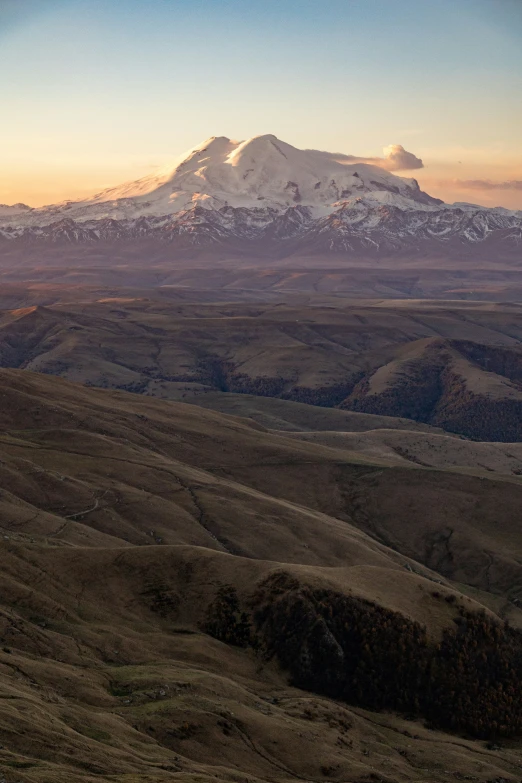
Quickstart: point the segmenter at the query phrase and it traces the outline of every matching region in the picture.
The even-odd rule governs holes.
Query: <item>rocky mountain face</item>
[[[300,252],[328,252],[370,255],[409,251],[454,254],[486,242],[489,250],[512,254],[522,250],[522,212],[464,204],[446,204],[421,191],[415,179],[399,177],[371,164],[343,162],[342,156],[313,150],[299,150],[269,134],[238,143],[223,137],[209,139],[175,162],[173,166],[152,176],[101,192],[91,199],[32,209],[22,205],[0,207],[0,241],[90,242],[151,239],[182,248],[220,246],[241,251],[284,256]]]

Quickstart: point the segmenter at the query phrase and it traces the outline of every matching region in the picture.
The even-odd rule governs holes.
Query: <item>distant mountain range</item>
[[[153,239],[177,249],[220,247],[229,251],[280,257],[310,253],[334,253],[353,256],[432,254],[442,257],[485,253],[491,258],[522,256],[522,212],[463,203],[447,204],[423,192],[415,179],[396,176],[375,165],[343,162],[343,156],[315,150],[300,150],[270,135],[262,135],[239,143],[224,137],[213,137],[188,152],[170,167],[151,176],[104,191],[87,200],[74,201],[33,209],[21,203],[13,206],[0,205],[0,241],[101,242]]]

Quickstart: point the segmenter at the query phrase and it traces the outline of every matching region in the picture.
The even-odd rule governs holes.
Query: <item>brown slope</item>
[[[251,463],[261,472],[268,467],[333,465],[339,460],[336,452],[285,440],[267,432],[254,423],[177,403],[167,403],[127,394],[87,389],[47,376],[12,370],[0,373],[2,408],[0,416],[2,462],[6,491],[5,534],[24,540],[43,537],[57,544],[111,545],[111,537],[127,543],[195,544],[254,557],[297,562],[336,565],[347,562],[382,562],[382,557],[396,559],[394,555],[344,522],[237,482],[236,471]],[[361,462],[354,453],[348,460]]]
[[[289,439],[261,430],[257,424],[186,405],[152,400],[134,395],[87,389],[54,378],[18,371],[2,371],[1,443],[5,486],[12,488],[3,501],[18,509],[16,517],[4,525],[7,534],[25,540],[39,535],[61,543],[78,543],[79,523],[90,531],[85,541],[92,544],[100,534],[128,543],[196,544],[251,557],[321,565],[391,561],[406,563],[384,547],[389,545],[450,577],[515,599],[522,588],[517,521],[522,489],[517,476],[508,481],[489,473],[488,479],[427,470],[416,464],[407,469],[390,466],[390,462]],[[460,553],[440,561],[429,555],[431,543],[450,529],[454,531],[452,545],[461,540]],[[412,525],[419,531],[414,546],[408,531]],[[496,527],[500,508],[502,512],[503,528]],[[483,496],[488,499],[478,505],[471,499]],[[358,531],[357,527],[379,540],[380,544]],[[433,500],[434,493],[440,493],[440,503]]]
[[[522,443],[500,443],[478,442],[435,432],[408,430],[406,425],[401,429],[387,429],[383,426],[362,432],[323,431],[307,432],[291,432],[288,436],[338,449],[354,452],[369,459],[386,460],[392,464],[407,465],[412,463],[428,467],[492,472],[507,475],[522,476]]]
[[[441,339],[478,342],[492,352],[516,347],[522,337],[522,323],[519,308],[476,305],[457,308],[421,305],[389,307],[380,302],[354,306],[353,302],[329,307],[312,307],[308,305],[171,303],[146,300],[110,300],[102,302],[79,303],[23,312],[4,313],[0,327],[0,360],[4,366],[15,366],[58,375],[100,387],[123,388],[160,397],[176,399],[204,389],[257,394],[322,405],[336,405],[351,396],[355,383],[386,365],[397,362],[413,342]]]
[[[195,391],[193,395],[185,394],[184,401],[209,409],[236,416],[246,417],[269,429],[286,432],[321,431],[344,432],[365,432],[376,429],[395,429],[426,433],[443,431],[422,423],[398,417],[374,415],[351,411],[310,405],[293,401],[252,395],[217,392]]]
[[[245,602],[269,574],[286,570],[303,584],[357,596],[423,623],[436,638],[458,612],[476,605],[444,584],[433,584],[438,575],[402,555],[399,550],[419,551],[424,538],[450,519],[456,522],[454,557],[466,579],[481,548],[492,546],[489,589],[515,596],[520,577],[516,567],[520,485],[416,469],[402,470],[360,463],[354,455],[273,435],[254,423],[186,405],[76,386],[56,378],[15,370],[0,371],[0,452],[4,491],[2,559],[0,685],[6,698],[0,700],[0,768],[5,777],[40,783],[102,779],[130,782],[183,779],[256,780],[324,779],[367,781],[372,774],[389,781],[443,781],[449,769],[462,775],[512,778],[521,760],[517,746],[502,752],[485,749],[483,744],[445,735],[392,715],[369,713],[289,687],[286,673],[247,650],[232,648],[201,633],[200,623],[220,584],[233,584]],[[457,499],[467,492],[474,495],[482,481],[481,516]],[[498,512],[502,515],[505,531],[494,546],[490,535]],[[431,515],[424,528],[418,523],[428,506]],[[376,540],[387,534],[394,549]],[[467,549],[458,543],[468,533]]]
[[[204,609],[222,582],[236,584],[242,597],[278,566],[190,547],[144,547],[119,550],[36,548],[2,544],[2,594],[0,614],[4,647],[0,652],[0,722],[1,728],[0,769],[6,779],[37,783],[89,783],[97,779],[129,783],[183,780],[321,781],[325,778],[358,783],[378,778],[393,783],[414,780],[436,783],[447,780],[448,772],[490,780],[500,777],[513,781],[522,757],[517,744],[501,751],[486,749],[483,743],[450,736],[394,715],[370,713],[289,686],[281,669],[246,650],[226,645],[201,632],[198,622],[204,618]],[[411,613],[447,624],[456,613],[455,606],[416,589],[422,580],[409,574]],[[295,566],[291,572],[312,584],[346,589],[343,570],[308,569],[301,575]],[[385,581],[381,590],[390,604],[398,590]]]

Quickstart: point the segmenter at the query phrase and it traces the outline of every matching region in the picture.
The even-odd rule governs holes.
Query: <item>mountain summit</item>
[[[223,136],[210,138],[155,174],[100,192],[91,199],[67,202],[38,209],[4,208],[0,210],[0,238],[15,240],[23,237],[72,241],[130,239],[146,236],[191,245],[233,244],[240,249],[274,251],[278,254],[296,251],[296,244],[314,250],[346,253],[395,251],[427,241],[444,244],[453,239],[463,245],[499,238],[510,247],[522,243],[522,213],[501,209],[488,209],[474,205],[448,205],[422,191],[415,179],[399,177],[376,165],[352,161],[347,156],[315,150],[301,150],[269,134],[237,142]]]

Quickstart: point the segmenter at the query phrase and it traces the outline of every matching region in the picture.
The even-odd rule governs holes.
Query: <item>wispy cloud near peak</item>
[[[392,144],[383,148],[384,157],[368,157],[349,155],[342,153],[332,153],[314,150],[314,153],[326,159],[334,160],[348,165],[353,164],[364,163],[377,166],[388,171],[411,170],[420,169],[424,167],[423,161],[415,155],[407,150],[400,144]]]

